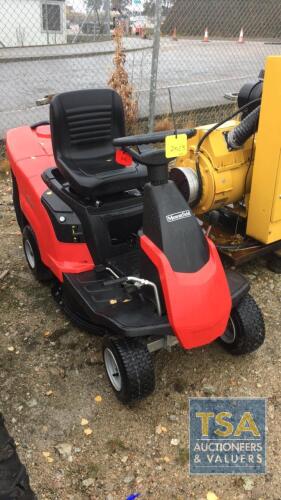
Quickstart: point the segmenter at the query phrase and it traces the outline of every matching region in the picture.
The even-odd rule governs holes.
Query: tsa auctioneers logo
[[[214,398],[189,398],[190,437],[189,442],[190,466],[190,474],[264,474],[266,470],[266,401],[263,397],[258,399]]]

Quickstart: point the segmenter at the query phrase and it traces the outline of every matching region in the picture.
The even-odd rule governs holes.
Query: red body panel
[[[48,188],[41,178],[41,174],[47,169],[55,166],[55,161],[53,155],[49,126],[41,126],[34,130],[27,126],[8,131],[6,140],[7,152],[11,167],[18,184],[21,209],[35,233],[40,252],[41,258],[44,263],[61,282],[63,279],[63,273],[78,273],[90,270],[95,267],[86,243],[76,244],[59,242],[56,237],[53,227],[47,212],[41,202],[41,196]]]
[[[224,332],[230,315],[231,307],[231,297],[225,274],[220,259],[213,243],[209,240],[210,256],[209,261],[202,269],[195,273],[177,273],[173,271],[167,258],[152,241],[145,236],[141,236],[141,247],[159,271],[169,321],[182,346],[187,349],[210,343]],[[47,169],[55,166],[49,126],[40,126],[34,130],[26,126],[8,131],[7,137],[7,152],[13,172],[18,184],[21,209],[35,233],[40,251],[41,259],[59,280],[63,281],[63,273],[80,273],[94,269],[94,264],[86,244],[63,243],[58,241],[48,214],[41,202],[41,196],[48,189],[40,175]]]
[[[210,257],[206,265],[196,273],[178,273],[174,272],[167,258],[155,244],[145,236],[141,236],[141,247],[157,268],[159,273],[166,304],[168,318],[172,328],[183,348],[189,349],[207,344],[213,341],[224,333],[230,316],[232,302],[230,292],[224,270],[220,259],[214,244],[209,239]]]

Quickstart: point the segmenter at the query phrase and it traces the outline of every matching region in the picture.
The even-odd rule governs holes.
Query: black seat
[[[145,182],[147,171],[144,165],[134,164],[127,169],[115,162],[115,151],[112,139],[125,136],[125,122],[123,106],[121,98],[115,91],[108,89],[95,89],[63,93],[54,97],[51,102],[50,109],[50,120],[53,150],[57,166],[63,177],[69,182],[71,189],[81,196],[93,198],[137,188],[141,188]]]

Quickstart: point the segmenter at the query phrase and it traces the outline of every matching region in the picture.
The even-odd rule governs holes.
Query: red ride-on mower
[[[227,350],[234,354],[244,354],[255,350],[264,342],[264,322],[258,306],[248,293],[249,285],[245,278],[231,270],[225,272],[214,244],[208,239],[176,185],[168,179],[168,162],[163,149],[147,148],[148,144],[163,142],[171,132],[125,137],[124,115],[121,98],[112,90],[86,90],[60,94],[53,99],[50,106],[50,124],[40,124],[10,130],[7,135],[7,150],[12,170],[14,189],[14,203],[18,221],[23,234],[23,244],[28,266],[39,281],[54,280],[54,296],[75,323],[93,333],[104,334],[103,353],[106,371],[114,392],[122,403],[145,397],[153,391],[155,383],[151,352],[179,343],[185,350],[211,343],[218,338]],[[180,131],[190,138],[195,134],[195,130]]]

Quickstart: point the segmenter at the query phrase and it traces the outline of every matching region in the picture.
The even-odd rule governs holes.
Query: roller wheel
[[[255,351],[263,344],[265,337],[265,331],[264,320],[260,308],[252,297],[248,293],[232,311],[228,324],[227,329],[224,334],[220,339],[220,342],[227,351],[234,355],[241,355],[250,353]]]
[[[48,268],[44,265],[41,259],[40,254],[35,235],[32,229],[29,225],[26,225],[23,230],[23,246],[26,259],[29,267],[35,277],[38,281],[43,282],[49,281],[52,277],[52,275]]]
[[[151,357],[146,345],[135,339],[126,339],[105,337],[103,343],[103,358],[107,375],[113,390],[118,399],[123,403],[128,403],[145,398],[154,391],[155,385],[155,378],[153,365]]]

